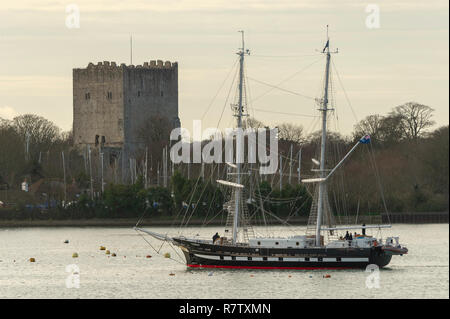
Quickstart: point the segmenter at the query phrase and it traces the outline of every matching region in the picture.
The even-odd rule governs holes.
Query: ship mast
[[[237,118],[237,123],[238,135],[236,139],[236,168],[237,184],[241,184],[241,161],[240,146],[241,140],[239,137],[240,131],[242,128],[243,104],[243,77],[244,57],[246,53],[245,49],[244,36],[244,31],[239,31],[242,35],[242,46],[238,52],[239,58],[239,87],[238,108],[236,116]],[[241,191],[238,187],[235,190],[235,209],[233,223],[233,244],[236,244],[237,238],[240,208],[241,206]]]
[[[326,146],[327,118],[327,112],[331,109],[328,109],[328,95],[329,85],[330,63],[331,54],[329,46],[328,25],[327,26],[327,41],[322,53],[326,54],[325,84],[324,89],[324,95],[322,101],[320,110],[322,113],[322,131],[321,146],[320,169],[320,177],[323,178],[326,176],[325,165]],[[326,186],[326,181],[319,183],[318,205],[316,227],[316,246],[321,246],[321,225],[322,221],[325,202]]]

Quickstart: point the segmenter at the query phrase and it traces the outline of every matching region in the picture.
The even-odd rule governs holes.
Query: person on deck
[[[212,241],[213,239],[213,244],[220,238],[220,234],[219,236],[218,232],[215,232],[217,233],[213,236]]]
[[[349,240],[349,234],[347,230],[344,238],[345,240]]]

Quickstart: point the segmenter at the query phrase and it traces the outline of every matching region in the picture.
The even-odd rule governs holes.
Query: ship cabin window
[[[318,257],[318,261],[322,262],[323,260],[323,258],[322,257]]]
[[[222,254],[220,257],[220,260],[224,260],[224,256]]]
[[[337,257],[336,260],[337,261],[341,262],[339,261],[341,261],[341,257]]]
[[[275,242],[275,245],[279,245],[279,242]]]
[[[252,259],[252,257],[248,257],[248,260],[251,261]]]
[[[256,243],[259,245],[261,245],[261,242],[259,241]]]
[[[279,261],[283,261],[283,257],[279,257],[278,259]]]
[[[296,246],[299,246],[299,242],[296,242]]]
[[[232,260],[236,260],[236,257],[234,256],[232,256]]]
[[[310,261],[310,259],[311,258],[307,257],[306,256],[305,261]]]
[[[263,261],[267,261],[267,257],[263,257]]]

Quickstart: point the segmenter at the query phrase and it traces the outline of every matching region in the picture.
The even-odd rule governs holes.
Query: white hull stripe
[[[368,262],[370,258],[345,258],[341,258],[341,262]],[[263,257],[252,257],[252,260],[248,260],[248,257],[236,256],[235,259],[237,261],[263,261]],[[200,258],[212,260],[220,260],[220,256],[213,255],[209,255],[195,254],[195,256]],[[295,262],[306,262],[305,258],[283,257],[282,261]],[[323,258],[321,262],[338,262],[337,258]],[[268,257],[266,261],[280,261],[278,257]],[[223,256],[223,260],[231,261],[233,257],[229,256]],[[310,258],[308,262],[317,262],[320,260],[317,258]]]
[[[345,262],[362,262],[369,261],[369,258],[342,258],[342,261]]]

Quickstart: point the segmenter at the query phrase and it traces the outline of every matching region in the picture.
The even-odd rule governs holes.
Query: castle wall
[[[141,135],[142,129],[147,122],[150,121],[152,116],[166,117],[170,123],[175,124],[179,121],[178,116],[178,68],[177,63],[159,61],[152,61],[141,66],[129,67],[124,71],[124,102],[125,106],[124,125],[126,144],[138,147],[143,142]]]
[[[124,130],[123,73],[124,68],[116,66],[115,63],[104,62],[97,65],[90,63],[86,69],[73,69],[73,113],[74,117],[73,124],[74,141],[75,145],[95,144],[95,136],[99,135],[99,144],[104,136],[106,145],[121,147],[124,142]]]

